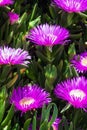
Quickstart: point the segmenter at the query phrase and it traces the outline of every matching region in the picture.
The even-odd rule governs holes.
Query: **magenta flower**
[[[43,89],[42,89],[36,85],[31,86],[19,87],[18,88],[13,90],[11,98],[11,103],[15,105],[13,106],[17,107],[15,108],[23,112],[25,112],[33,109],[40,108],[45,104],[49,104],[47,103],[51,102],[51,98],[48,96],[50,96],[49,93],[48,93]]]
[[[8,5],[13,4],[13,1],[11,0],[0,0],[0,6],[4,6]]]
[[[58,126],[61,120],[60,118],[55,118],[57,119],[53,122],[52,126],[53,130],[58,130]]]
[[[53,0],[57,6],[70,13],[75,12],[82,12],[86,10],[87,10],[87,0]]]
[[[13,65],[19,64],[26,65],[30,62],[27,60],[31,59],[31,58],[28,53],[29,52],[22,50],[24,49],[19,48],[17,49],[9,47],[7,47],[3,46],[5,47],[0,47],[0,65],[8,64]]]
[[[87,52],[86,52],[79,54],[74,56],[74,57],[71,61],[72,65],[75,67],[78,72],[86,72],[87,70]]]
[[[87,108],[87,79],[86,79],[83,77],[77,77],[70,80],[71,79],[69,79],[59,84],[58,83],[54,91],[57,97],[64,100],[68,101],[68,103],[69,103],[75,107],[76,108],[83,108],[83,109]]]
[[[16,23],[19,19],[19,15],[13,12],[9,12],[8,14],[11,25],[12,24]]]
[[[69,31],[66,29],[62,27],[56,25],[52,25],[45,24],[41,25],[37,25],[39,26],[32,28],[34,29],[31,29],[27,37],[29,40],[39,45],[50,46],[52,46],[58,44],[64,44],[66,39],[69,37]]]

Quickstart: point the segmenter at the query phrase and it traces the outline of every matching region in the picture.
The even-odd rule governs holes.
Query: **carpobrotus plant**
[[[34,86],[30,86],[18,87],[18,88],[13,90],[12,95],[10,99],[11,104],[15,104],[13,105],[15,106],[17,110],[19,110],[23,112],[26,112],[30,110],[34,110],[38,108],[40,108],[45,104],[47,104],[51,102],[51,99],[49,93],[47,93],[43,88],[42,90],[39,86],[35,85],[32,85]]]
[[[59,44],[66,44],[64,43],[68,40],[66,40],[69,36],[69,31],[66,29],[57,25],[54,25],[45,24],[41,25],[37,25],[39,26],[33,28],[33,30],[32,28],[27,36],[28,39],[34,43],[39,45],[42,46],[40,45],[49,46],[53,46]]]
[[[87,108],[87,86],[86,88],[87,84],[87,79],[86,79],[83,77],[76,77],[78,78],[69,79],[65,81],[60,83],[59,85],[58,83],[54,91],[57,97],[61,99],[65,100],[76,108],[80,108],[84,109]]]
[[[32,130],[87,130],[87,73],[87,0],[0,0],[0,130],[27,130],[30,128]],[[60,118],[62,121],[56,120]]]

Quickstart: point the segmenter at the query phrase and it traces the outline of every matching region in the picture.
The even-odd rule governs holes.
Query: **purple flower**
[[[12,105],[13,103],[16,108],[17,109],[23,112],[25,112],[33,109],[40,108],[45,104],[49,104],[47,103],[51,102],[51,98],[48,96],[50,96],[49,93],[48,93],[43,89],[42,89],[38,86],[37,85],[33,85],[33,86],[17,87],[19,88],[13,90],[12,95],[10,100]]]
[[[67,101],[71,104],[76,108],[83,108],[83,109],[87,108],[87,79],[86,79],[83,77],[77,77],[70,80],[71,79],[69,79],[59,84],[58,83],[54,91],[57,97],[59,98]]]
[[[14,65],[19,64],[26,65],[30,62],[28,60],[31,58],[28,54],[28,52],[23,50],[24,49],[19,48],[17,49],[9,47],[7,47],[3,46],[5,47],[0,47],[0,65],[7,64]]]
[[[5,6],[11,4],[13,4],[13,1],[11,0],[0,0],[0,6]]]
[[[56,5],[66,11],[70,13],[75,12],[82,12],[86,10],[87,10],[87,0],[53,0]]]
[[[11,24],[13,24],[19,20],[19,15],[13,12],[9,12],[8,14],[9,18]]]
[[[75,67],[78,72],[86,72],[87,70],[87,52],[86,52],[79,54],[74,56],[74,57],[71,61],[72,65]]]
[[[41,25],[37,25],[39,26],[32,28],[34,29],[31,29],[27,37],[29,40],[39,45],[50,46],[52,46],[58,44],[64,44],[66,39],[69,37],[69,31],[66,29],[62,27],[56,25],[52,25],[45,24]]]
[[[57,119],[53,122],[52,126],[53,130],[58,130],[58,126],[61,120],[60,118],[55,118]]]

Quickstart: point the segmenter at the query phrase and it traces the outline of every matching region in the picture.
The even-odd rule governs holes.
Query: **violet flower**
[[[0,65],[7,65],[5,64],[15,65],[19,64],[27,66],[26,65],[30,62],[27,60],[31,59],[31,58],[28,53],[29,52],[22,50],[24,49],[19,48],[17,49],[9,47],[7,47],[3,46],[5,47],[0,47]]]
[[[53,122],[52,126],[53,130],[58,130],[58,126],[61,120],[60,118],[55,118],[57,119]]]
[[[13,0],[0,0],[0,6],[4,6],[8,5],[13,4]]]
[[[53,0],[56,5],[67,12],[71,13],[74,12],[82,12],[86,10],[87,10],[87,0]]]
[[[18,87],[18,88],[13,90],[12,95],[10,99],[11,104],[15,104],[14,105],[16,108],[17,109],[23,112],[26,112],[33,109],[41,108],[44,104],[49,104],[47,103],[51,102],[51,98],[48,96],[50,96],[48,92],[47,92],[43,89],[36,85],[32,85],[34,86],[30,86]]]
[[[11,25],[12,24],[16,23],[19,19],[19,15],[13,12],[9,12],[8,14]]]
[[[28,39],[32,42],[39,45],[49,46],[53,46],[59,44],[65,44],[66,40],[69,36],[69,31],[66,29],[62,27],[56,25],[52,25],[45,24],[41,25],[37,25],[39,26],[33,28],[33,30],[32,28],[27,36]]]
[[[87,52],[85,52],[80,54],[73,56],[75,57],[71,60],[71,64],[75,67],[78,72],[82,72],[82,73],[87,71]]]
[[[84,78],[86,77],[77,77],[70,80],[71,79],[69,79],[61,83],[57,84],[57,85],[54,91],[57,97],[64,100],[68,101],[68,103],[72,105],[76,108],[81,108],[85,110],[86,107],[87,109],[87,79]]]

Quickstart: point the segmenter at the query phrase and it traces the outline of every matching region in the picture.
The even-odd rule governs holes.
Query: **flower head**
[[[13,4],[13,1],[11,0],[0,0],[0,6],[5,6],[11,4]]]
[[[87,70],[87,52],[86,52],[79,54],[74,56],[74,57],[71,61],[72,65],[75,67],[78,72],[86,72]]]
[[[59,84],[58,83],[54,91],[57,97],[59,98],[67,101],[72,105],[77,108],[83,108],[83,109],[87,108],[87,79],[86,79],[83,77],[76,77],[78,78],[74,78],[70,80],[68,78],[68,80],[63,82]]]
[[[7,47],[3,46],[5,47],[0,47],[0,65],[7,64],[14,65],[19,64],[26,65],[30,62],[28,60],[31,58],[28,54],[28,52],[23,50],[24,49],[19,48],[17,49],[9,47]]]
[[[57,6],[70,13],[73,12],[82,12],[86,10],[87,10],[87,5],[86,7],[87,3],[87,0],[53,0]]]
[[[49,97],[49,93],[48,93],[43,89],[42,89],[36,85],[34,85],[32,86],[18,87],[18,88],[13,90],[11,98],[11,103],[15,105],[13,106],[17,107],[15,108],[23,112],[25,112],[33,109],[40,108],[45,104],[49,104],[47,103],[51,102],[51,98]]]
[[[56,25],[52,25],[45,24],[41,25],[37,25],[39,26],[32,28],[34,29],[31,29],[27,37],[31,41],[39,45],[50,46],[52,46],[58,44],[64,44],[66,39],[69,37],[69,31],[66,29],[62,27]]]
[[[11,24],[13,24],[19,20],[19,15],[13,12],[9,12],[8,14],[9,18]]]

